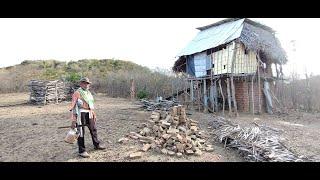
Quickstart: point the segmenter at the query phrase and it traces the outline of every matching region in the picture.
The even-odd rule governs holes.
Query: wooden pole
[[[218,91],[217,88],[217,82],[216,84],[217,80],[215,80],[214,83],[214,90],[213,88],[214,94],[214,101],[216,109],[216,112],[220,111],[219,110],[218,104],[217,91]]]
[[[135,98],[135,83],[133,77],[131,80],[131,92],[130,90],[131,94],[131,100],[132,102]]]
[[[199,83],[197,80],[197,88],[198,100],[197,98],[198,104],[198,109],[200,113],[201,107],[200,101],[201,103],[200,98],[200,94],[201,84],[199,88]]]
[[[233,51],[234,49],[232,60],[231,75],[230,80],[231,78],[231,84],[232,94],[232,98],[233,98],[235,113],[237,117],[238,115],[237,104],[235,96],[235,91],[233,77],[234,70],[234,66],[236,58],[236,54],[237,50],[236,44],[237,43],[233,42],[234,43],[234,47]]]
[[[45,85],[45,89],[44,100],[43,104],[45,105],[46,103],[47,89],[47,85]]]
[[[220,91],[223,101],[223,107],[222,108],[223,110],[222,113],[224,117],[225,113],[224,115],[225,105],[225,100],[221,85],[221,80],[220,78],[218,82],[220,90]]]
[[[55,85],[55,92],[56,102],[58,105],[58,97],[57,86],[57,82]]]
[[[253,75],[251,80],[251,84],[252,98],[252,114],[254,115],[255,112],[254,107],[254,75]]]
[[[204,104],[204,113],[207,113],[208,111],[207,96],[206,83],[206,79],[204,79],[203,82],[203,89],[204,97],[203,95],[204,100],[203,98]]]
[[[229,78],[227,78],[225,82],[226,82],[227,86],[227,90],[228,100],[229,114],[230,117],[231,113],[231,98],[230,87]]]
[[[213,79],[211,75],[210,84],[210,100],[212,108],[213,113],[215,109],[214,104],[213,88]]]
[[[258,113],[261,114],[261,96],[260,98],[261,94],[260,79],[260,69],[259,71],[260,67],[260,61],[259,52],[258,55],[258,67],[257,71],[258,77],[258,104],[259,106]]]
[[[193,111],[194,109],[194,89],[193,80],[191,80],[190,83],[190,95],[191,107]]]
[[[186,79],[184,82],[184,96],[185,94],[184,99],[184,103],[186,106],[187,100],[188,102],[187,93],[187,88],[188,82]]]

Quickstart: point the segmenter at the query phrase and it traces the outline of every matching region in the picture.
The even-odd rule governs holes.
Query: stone
[[[125,138],[120,138],[118,141],[118,143],[125,143],[129,141],[129,139]]]
[[[202,139],[198,138],[197,141],[202,144],[206,142],[204,139]]]
[[[210,129],[213,127],[210,126],[206,128]]]
[[[190,150],[186,150],[186,154],[189,155],[194,154],[194,152],[193,151],[189,149]]]
[[[177,152],[179,153],[176,153],[177,157],[182,157],[182,153],[181,152]]]
[[[159,131],[162,132],[164,131],[163,127],[159,126]]]
[[[168,150],[164,148],[161,150],[161,153],[166,154],[164,155],[168,154]]]
[[[143,157],[142,156],[142,152],[135,152],[133,153],[132,153],[128,156],[132,159],[135,159]]]
[[[146,152],[147,151],[151,148],[151,144],[144,144],[142,148],[142,151]]]

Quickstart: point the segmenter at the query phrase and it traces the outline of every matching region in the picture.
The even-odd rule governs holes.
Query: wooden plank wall
[[[250,73],[254,73],[256,72],[257,64],[255,52],[249,50],[247,54],[245,54],[245,48],[243,44],[236,43],[236,59],[235,63],[234,72],[235,74]],[[216,75],[222,74],[231,73],[231,65],[234,47],[233,43],[231,43],[221,50],[215,52],[211,54],[214,63],[213,74]]]

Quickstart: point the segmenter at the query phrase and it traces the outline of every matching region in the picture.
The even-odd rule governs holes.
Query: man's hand
[[[96,121],[96,115],[93,111],[93,119],[95,123]]]
[[[76,128],[76,121],[72,121],[71,126],[72,129]]]

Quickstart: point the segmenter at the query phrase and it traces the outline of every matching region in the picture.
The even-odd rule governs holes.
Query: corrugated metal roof
[[[186,55],[189,55],[204,51],[205,50],[210,49],[229,42],[240,37],[243,27],[243,23],[245,19],[238,19],[240,20],[229,22],[224,24],[200,31],[196,36],[181,52],[177,54],[178,57]]]

